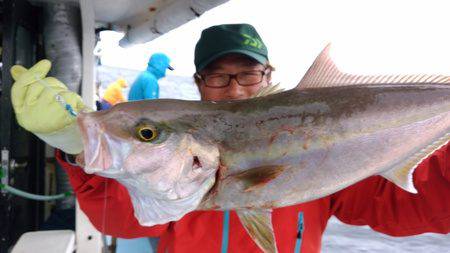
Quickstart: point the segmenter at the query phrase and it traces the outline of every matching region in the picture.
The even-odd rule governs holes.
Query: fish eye
[[[138,125],[136,128],[136,134],[139,140],[145,142],[149,142],[155,139],[158,135],[156,128],[152,126],[148,125]]]

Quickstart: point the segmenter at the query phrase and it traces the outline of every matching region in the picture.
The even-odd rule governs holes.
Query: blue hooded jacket
[[[165,77],[167,68],[172,69],[169,64],[170,60],[166,54],[160,53],[154,53],[150,58],[148,64],[147,70],[142,72],[134,82],[131,87],[129,92],[128,99],[130,101],[142,100],[147,99],[154,99],[159,98],[159,89],[158,80]]]

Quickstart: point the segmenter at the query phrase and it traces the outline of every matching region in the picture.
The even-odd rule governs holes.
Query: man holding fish
[[[450,233],[450,148],[449,141],[450,105],[449,79],[441,76],[414,76],[378,77],[356,76],[339,72],[329,58],[327,47],[319,56],[296,89],[278,94],[250,99],[262,90],[270,92],[272,67],[269,62],[267,49],[255,29],[248,24],[216,25],[204,30],[195,50],[196,81],[203,102],[164,100],[121,104],[105,112],[79,114],[78,121],[85,147],[55,142],[49,129],[35,128],[36,122],[26,111],[27,85],[46,83],[44,77],[51,66],[12,69],[16,82],[12,97],[18,122],[51,145],[60,148],[56,157],[67,172],[81,207],[99,231],[121,238],[161,237],[158,252],[320,252],[321,238],[330,217],[334,215],[343,222],[354,225],[368,225],[376,231],[394,236],[408,236],[427,232]],[[84,109],[75,94],[68,92],[61,95],[78,113]],[[54,116],[51,120],[57,137],[65,134]],[[84,168],[77,166],[73,154],[85,152],[76,159]],[[38,81],[26,73],[40,72]],[[76,121],[66,119],[65,130]],[[52,97],[37,94],[37,100]]]

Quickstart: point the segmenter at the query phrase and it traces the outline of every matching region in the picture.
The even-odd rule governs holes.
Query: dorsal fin
[[[413,75],[357,75],[341,72],[337,67],[331,58],[329,53],[332,44],[328,44],[317,57],[300,82],[297,87],[297,89],[343,86],[371,84],[408,84],[417,83],[450,84],[450,76],[440,75],[419,74]]]

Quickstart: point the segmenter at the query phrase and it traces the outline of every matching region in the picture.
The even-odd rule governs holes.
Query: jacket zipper
[[[304,221],[303,212],[299,212],[298,217],[297,235],[296,243],[295,246],[294,253],[300,253],[302,241],[302,239],[304,228]]]
[[[224,211],[223,220],[222,238],[222,242],[221,253],[227,253],[228,249],[229,233],[229,227],[230,211]]]

